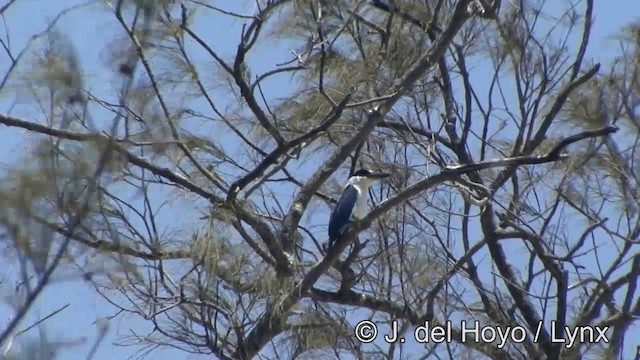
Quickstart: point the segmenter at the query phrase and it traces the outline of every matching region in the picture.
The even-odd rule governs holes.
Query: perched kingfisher
[[[337,204],[333,210],[329,221],[328,230],[329,239],[328,248],[331,248],[338,239],[346,230],[349,224],[356,219],[361,219],[365,217],[367,212],[368,189],[373,183],[389,176],[389,174],[380,172],[375,173],[365,169],[361,169],[354,172],[350,177]]]

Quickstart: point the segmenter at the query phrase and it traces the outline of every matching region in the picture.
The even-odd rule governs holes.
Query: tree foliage
[[[414,358],[575,359],[584,357],[627,358],[635,354],[633,330],[640,315],[637,281],[640,274],[640,195],[638,141],[640,137],[640,24],[625,24],[616,40],[620,51],[609,59],[591,59],[594,0],[572,2],[463,0],[263,0],[250,2],[117,0],[84,4],[64,10],[18,51],[5,32],[0,117],[1,131],[27,130],[17,161],[4,167],[0,189],[0,233],[9,274],[16,274],[15,315],[0,331],[0,343],[6,348],[25,331],[21,322],[45,287],[56,287],[54,272],[79,275],[113,309],[114,317],[134,317],[152,325],[149,331],[120,340],[139,349],[170,347],[223,359],[280,358]],[[385,170],[393,175],[371,191],[372,212],[349,228],[333,248],[323,252],[328,216],[349,173],[360,167]],[[58,24],[76,11],[105,20],[106,42],[76,45]],[[525,329],[524,341],[464,341],[463,320],[486,326]],[[413,330],[427,321],[433,326],[451,324],[451,342],[415,344]],[[609,341],[560,343],[553,339],[587,326],[602,328]],[[353,329],[364,319],[378,324],[379,335],[371,344],[357,341]],[[100,80],[81,59],[85,52],[101,52]],[[395,326],[408,341],[388,344],[381,340]],[[0,8],[5,17],[22,2],[14,0]]]

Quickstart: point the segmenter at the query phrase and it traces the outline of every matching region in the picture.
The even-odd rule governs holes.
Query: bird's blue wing
[[[358,195],[357,189],[351,185],[348,185],[343,192],[330,217],[328,233],[330,244],[340,236],[344,226],[349,222],[351,215],[356,203]]]

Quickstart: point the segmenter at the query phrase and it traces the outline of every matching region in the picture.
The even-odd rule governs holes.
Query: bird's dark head
[[[349,182],[354,184],[357,183],[363,183],[370,184],[376,181],[380,180],[389,176],[389,173],[379,172],[373,172],[369,170],[365,169],[359,169],[354,172],[350,177]]]

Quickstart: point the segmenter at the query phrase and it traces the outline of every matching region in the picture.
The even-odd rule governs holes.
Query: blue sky
[[[87,340],[63,352],[59,358],[71,359],[84,358],[91,347],[98,331],[96,323],[103,324],[104,318],[113,314],[113,309],[89,287],[74,279],[65,279],[45,291],[40,297],[36,311],[21,324],[21,329],[62,306],[70,304],[66,309],[45,323],[49,333],[61,341],[74,341],[82,338]],[[89,88],[99,96],[114,98],[113,91],[120,85],[114,84],[105,44],[112,42],[112,33],[118,29],[112,15],[95,5],[69,12],[55,29],[69,36],[78,51]],[[617,44],[609,39],[620,27],[638,17],[640,13],[640,1],[615,1],[596,1],[593,33],[587,57],[605,63],[618,51]],[[19,0],[7,14],[6,23],[12,43],[12,50],[18,52],[31,36],[43,30],[60,11],[84,2],[68,0],[51,1],[43,0]],[[119,318],[109,321],[108,334],[93,359],[117,359],[140,355],[140,349],[110,345],[119,336],[126,335],[133,331],[141,333],[150,329],[147,324],[139,319]],[[241,23],[214,16],[209,20],[196,23],[195,32],[205,34],[225,56],[234,53]],[[252,74],[259,74],[290,58],[289,49],[286,43],[281,41],[276,45],[256,49],[250,60]],[[31,138],[23,130],[0,128],[0,164],[13,164],[24,147],[22,143]],[[38,117],[38,110],[6,91],[0,95],[0,112],[27,118]],[[271,92],[274,97],[285,94],[290,85],[286,76],[268,84],[276,93]],[[161,359],[185,358],[184,353],[168,349],[155,352],[152,358]],[[238,1],[238,9],[244,13],[252,13],[252,1]],[[160,217],[175,223],[175,209],[163,211]],[[0,72],[7,68],[7,59],[0,55]],[[7,309],[0,307],[0,320],[8,316]],[[194,61],[207,58],[201,52]],[[308,173],[316,169],[305,168],[304,172]],[[186,358],[197,359],[196,355],[188,355]],[[233,2],[226,0],[224,7]],[[279,87],[283,93],[276,94]],[[476,81],[483,81],[480,75]],[[286,206],[289,199],[283,201]]]

